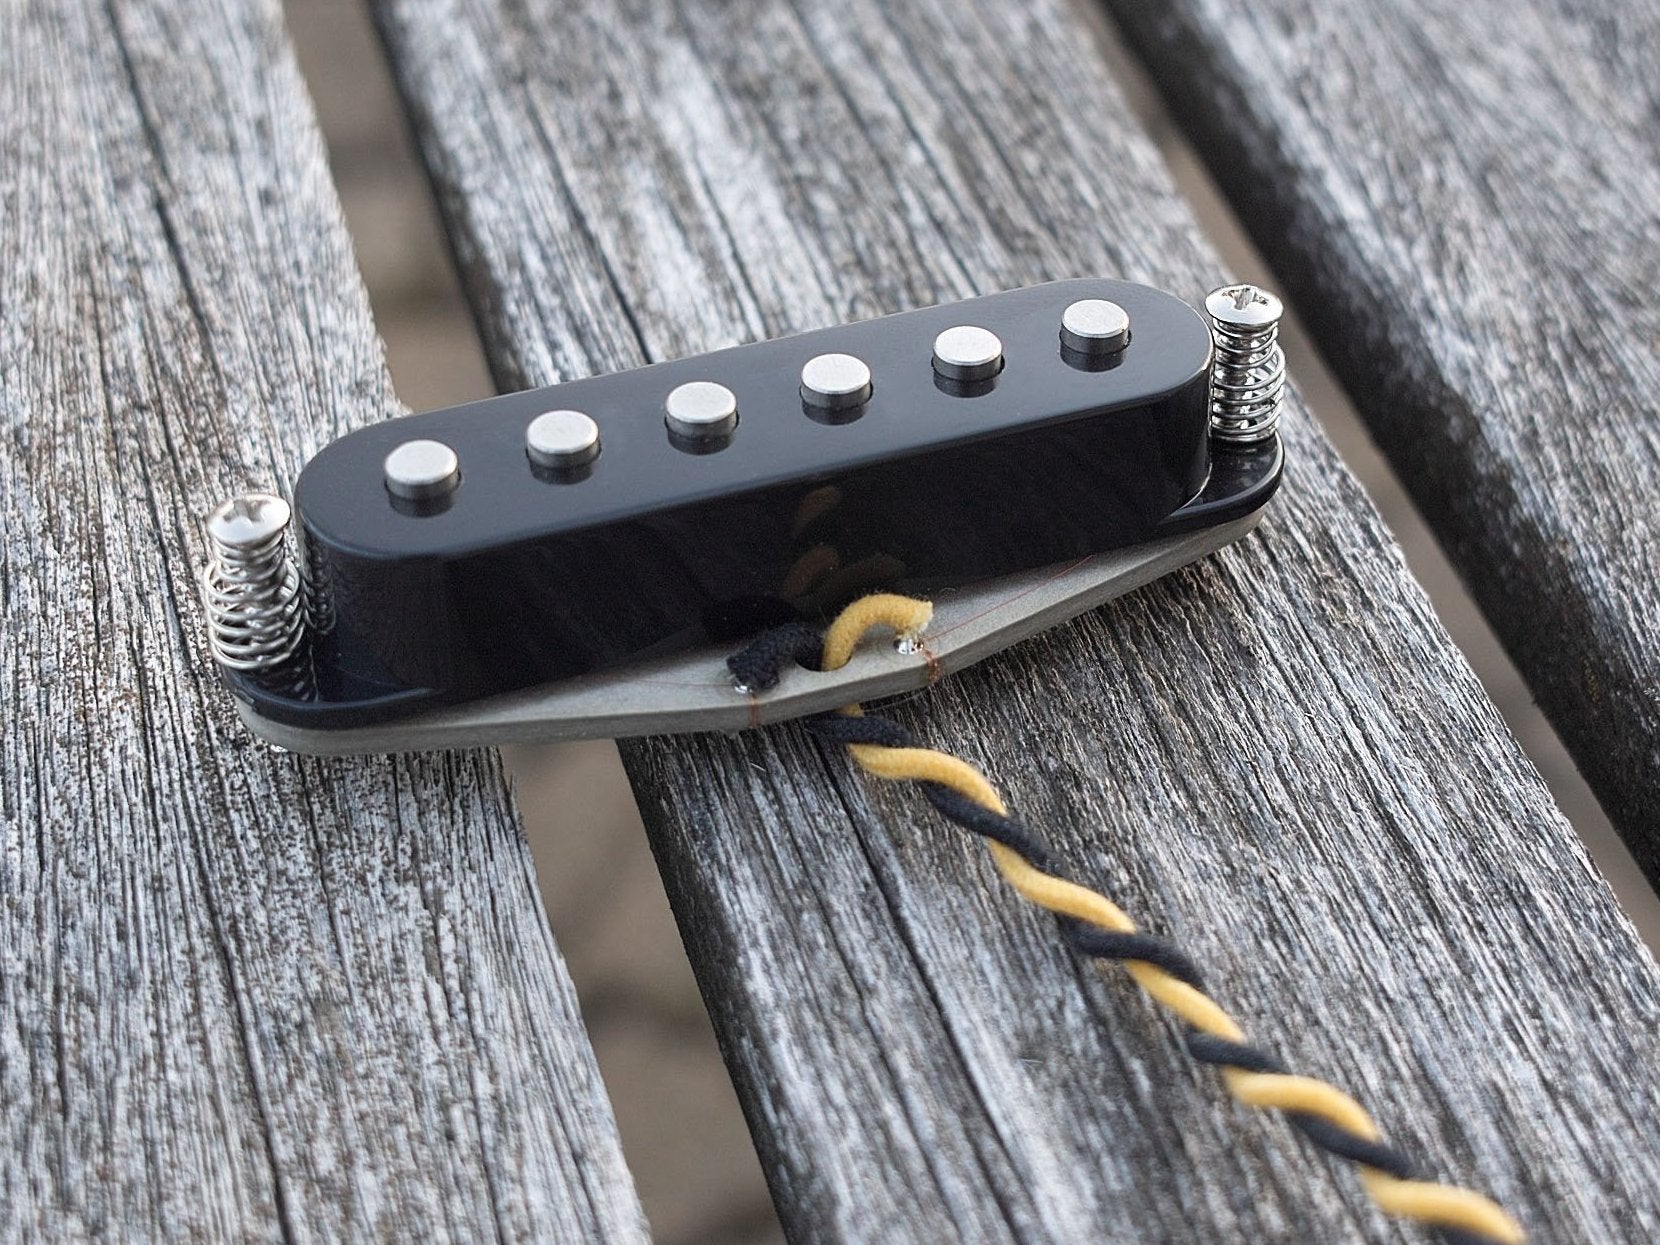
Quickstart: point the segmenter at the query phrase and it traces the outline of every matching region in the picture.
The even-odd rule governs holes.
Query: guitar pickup
[[[235,499],[208,520],[212,561],[202,576],[213,649],[245,720],[261,737],[305,753],[371,752],[533,739],[739,728],[915,686],[1217,548],[1250,528],[1279,483],[1283,455],[1274,428],[1284,364],[1271,330],[1217,320],[1218,294],[1199,311],[1174,296],[1142,285],[1091,278],[999,293],[391,420],[344,435],[308,462],[293,488],[294,550],[288,546],[289,506],[271,494]],[[937,616],[923,653],[872,652],[835,675],[798,671],[760,698],[735,692],[721,660],[750,634],[792,621],[822,622],[853,598],[879,589],[933,598]],[[1266,306],[1233,308],[1233,319],[1278,318],[1277,300]]]

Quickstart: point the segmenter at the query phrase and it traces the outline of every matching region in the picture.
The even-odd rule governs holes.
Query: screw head
[[[210,538],[223,547],[235,550],[252,548],[283,532],[290,521],[291,511],[289,504],[281,498],[270,493],[256,492],[231,498],[216,508],[207,519],[207,528]]]
[[[412,501],[427,500],[443,496],[453,490],[459,482],[459,461],[452,448],[436,440],[416,439],[399,444],[384,460],[385,487],[395,496]]]
[[[1243,329],[1264,328],[1278,323],[1283,315],[1283,304],[1278,297],[1252,284],[1241,283],[1222,287],[1212,291],[1205,300],[1205,308],[1209,316],[1220,324]]]

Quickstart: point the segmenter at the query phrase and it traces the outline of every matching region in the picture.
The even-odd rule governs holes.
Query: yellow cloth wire
[[[1526,1237],[1518,1222],[1488,1197],[1468,1189],[1399,1177],[1358,1164],[1363,1187],[1384,1213],[1436,1226],[1476,1233],[1507,1245],[1520,1245]],[[1371,1142],[1380,1136],[1374,1121],[1356,1101],[1332,1085],[1311,1077],[1222,1067],[1223,1081],[1233,1098],[1247,1106],[1315,1115]],[[992,859],[1009,885],[1026,900],[1042,908],[1118,933],[1136,933],[1135,921],[1102,894],[1045,873],[1005,844],[986,840]],[[851,744],[847,748],[858,766],[874,776],[890,780],[936,782],[1002,816],[1007,808],[988,778],[959,757],[925,748]],[[892,594],[873,594],[852,603],[833,621],[825,636],[820,667],[827,671],[842,668],[871,629],[889,628],[905,639],[919,639],[932,617],[931,603]],[[1198,1031],[1232,1042],[1244,1042],[1244,1033],[1223,1008],[1203,992],[1147,961],[1125,960],[1124,969],[1145,993]],[[842,712],[858,716],[861,707],[853,704]]]

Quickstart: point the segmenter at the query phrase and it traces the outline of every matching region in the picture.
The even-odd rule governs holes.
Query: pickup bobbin
[[[272,660],[221,667],[254,733],[293,750],[321,753],[376,752],[535,739],[741,728],[913,688],[1221,547],[1251,527],[1278,484],[1282,459],[1274,424],[1284,363],[1272,336],[1278,301],[1247,286],[1213,294],[1207,322],[1174,296],[1131,283],[1085,279],[1017,290],[394,420],[351,433],[318,453],[294,489],[307,601],[303,634],[260,647]],[[799,671],[758,699],[734,693],[721,659],[748,634],[792,620],[819,621],[853,597],[878,588],[933,597],[938,609],[922,654],[870,653],[834,675]],[[216,652],[238,652],[238,628],[270,633],[265,605],[292,607],[266,531],[282,502],[228,504],[209,526],[217,557],[205,576]],[[258,558],[238,551],[235,506],[259,516]],[[1248,352],[1220,318],[1250,318]],[[1251,439],[1229,436],[1250,399]],[[249,579],[249,564],[271,568],[271,584]],[[1229,363],[1220,394],[1212,360]]]

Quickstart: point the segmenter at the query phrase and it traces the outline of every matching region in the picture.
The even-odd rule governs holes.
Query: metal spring
[[[1271,438],[1277,430],[1286,375],[1285,356],[1277,341],[1281,305],[1276,297],[1247,284],[1216,289],[1206,301],[1215,348],[1210,401],[1212,435],[1220,441],[1237,444],[1252,444]]]
[[[334,598],[328,561],[320,556],[316,545],[304,540],[302,529],[300,543],[302,555],[301,559],[302,589],[307,624],[313,636],[322,636],[331,633],[335,624]]]
[[[212,652],[222,666],[237,672],[268,672],[286,665],[298,650],[305,632],[305,614],[300,572],[287,547],[286,536],[290,512],[287,503],[270,494],[250,494],[226,502],[209,517],[210,561],[202,570],[200,580]]]

